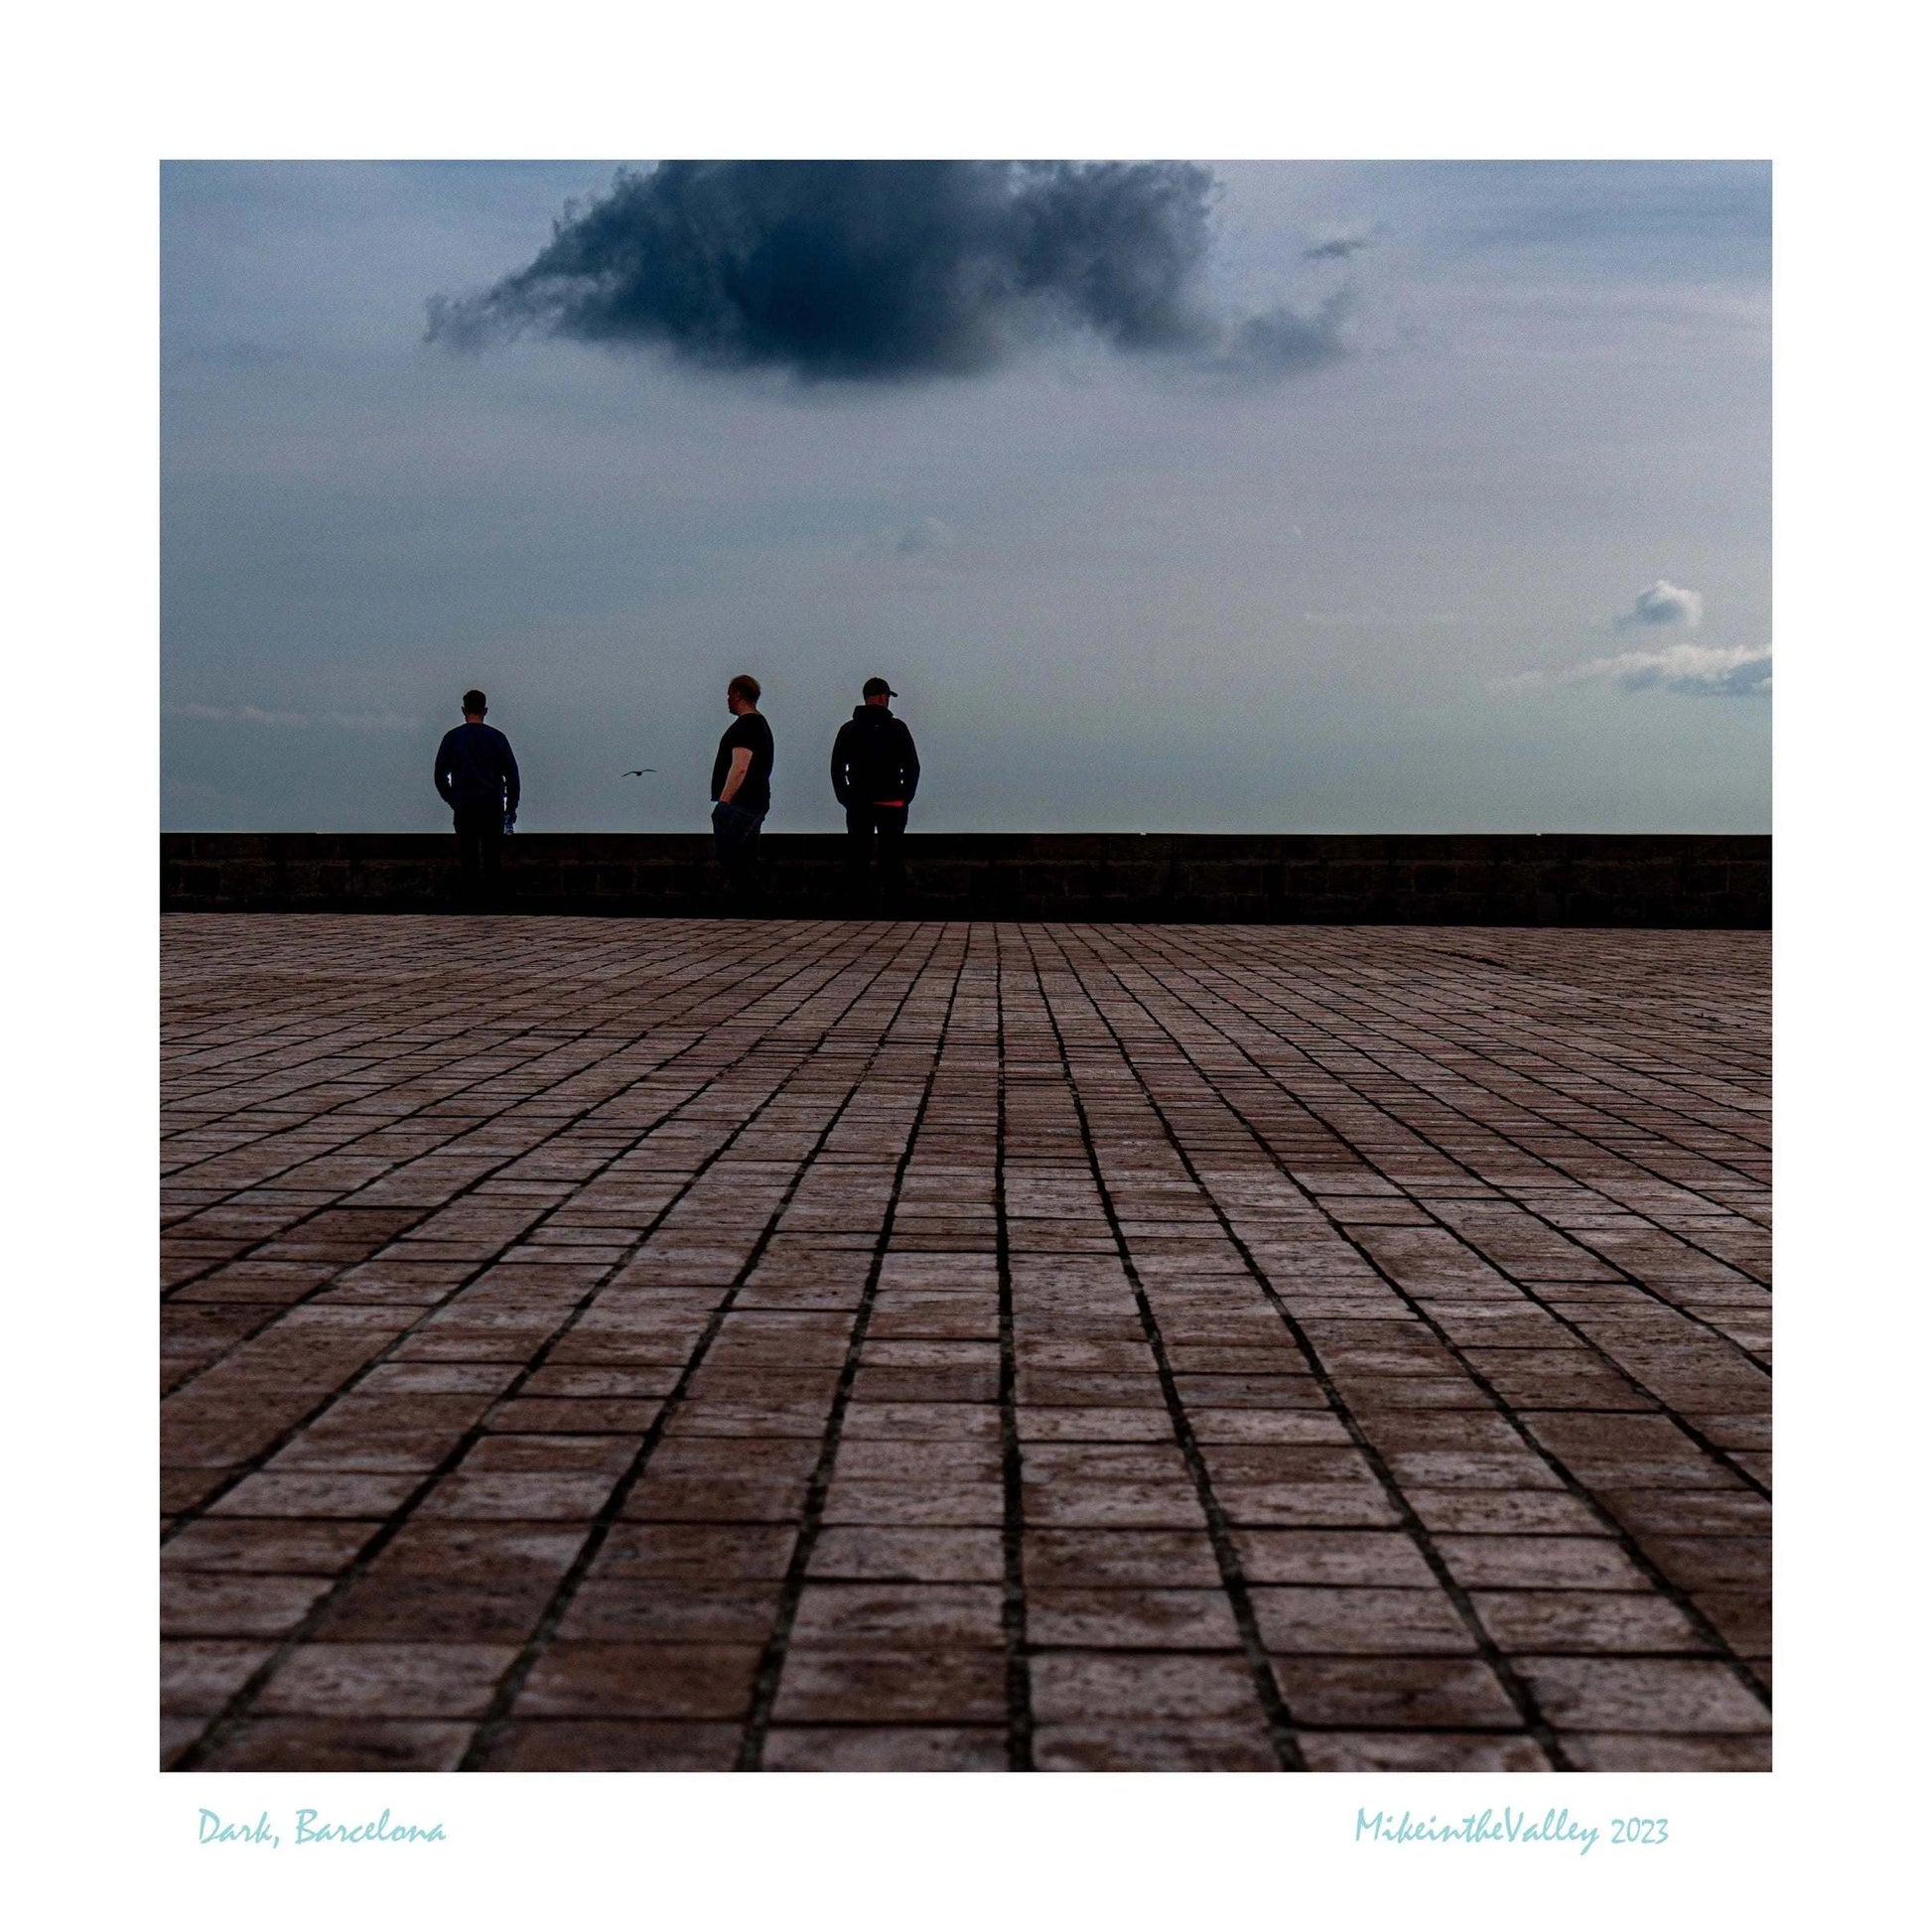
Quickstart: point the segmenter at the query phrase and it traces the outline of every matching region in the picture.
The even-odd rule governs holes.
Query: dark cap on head
[[[486,711],[485,695],[482,690],[472,689],[465,692],[461,702],[463,711],[467,714],[475,713],[480,714]]]
[[[862,688],[862,697],[869,699],[879,696],[896,697],[899,694],[893,690],[884,678],[875,676],[866,680]]]

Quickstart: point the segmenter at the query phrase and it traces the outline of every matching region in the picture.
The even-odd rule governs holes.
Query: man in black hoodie
[[[507,737],[483,722],[486,708],[484,693],[474,688],[463,695],[464,724],[449,731],[440,743],[433,774],[440,797],[452,808],[465,899],[480,904],[493,891],[504,838],[512,828],[520,796],[520,775]]]
[[[874,834],[878,834],[882,883],[889,900],[897,898],[903,890],[902,837],[919,776],[919,763],[909,729],[890,711],[889,701],[897,695],[883,678],[873,676],[863,685],[863,702],[838,732],[831,759],[831,784],[847,815],[849,882],[855,900],[865,896]]]

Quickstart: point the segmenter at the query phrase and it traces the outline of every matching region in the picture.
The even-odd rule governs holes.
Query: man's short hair
[[[484,693],[477,689],[472,689],[465,692],[461,701],[463,711],[467,714],[481,714],[486,712],[486,702]]]
[[[742,699],[757,705],[761,695],[761,687],[756,678],[748,674],[741,674],[734,677],[728,685],[728,696]]]

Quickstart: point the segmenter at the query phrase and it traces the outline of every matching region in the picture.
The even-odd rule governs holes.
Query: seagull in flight
[[[620,775],[627,776],[653,774],[655,767],[641,767],[624,771]]]

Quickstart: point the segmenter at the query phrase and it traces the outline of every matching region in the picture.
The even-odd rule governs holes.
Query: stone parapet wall
[[[1767,928],[1770,924],[1771,839],[1752,835],[1412,835],[975,834],[915,833],[907,836],[908,916],[1138,921],[1452,924]],[[168,833],[161,836],[163,909],[420,912],[453,909],[457,897],[454,838],[435,834]],[[687,917],[719,911],[721,880],[704,834],[520,833],[507,844],[505,906],[521,913]],[[844,842],[841,834],[773,834],[763,840],[769,909],[776,917],[842,913]]]

